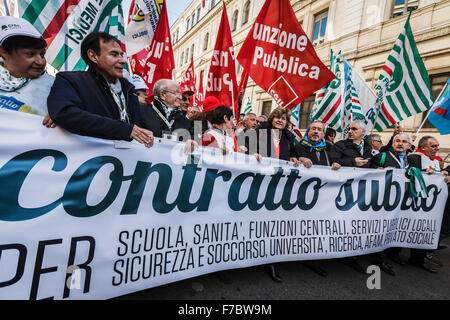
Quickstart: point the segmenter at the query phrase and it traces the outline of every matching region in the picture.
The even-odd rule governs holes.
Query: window
[[[299,118],[300,124],[299,129],[307,129],[308,126],[310,122],[310,114],[312,110],[312,108],[314,104],[315,98],[315,94],[313,94],[301,103],[300,108]]]
[[[192,21],[191,28],[194,26],[195,20],[195,12],[192,17]]]
[[[232,17],[231,26],[231,30],[232,32],[236,30],[237,26],[238,14],[238,10],[235,10]]]
[[[184,63],[184,52],[182,52],[180,61],[180,65],[181,67]]]
[[[243,13],[243,18],[242,25],[246,24],[249,20],[250,6],[250,0],[249,2],[248,0],[244,6]]]
[[[432,75],[430,75],[430,81],[432,92],[432,96],[434,102],[438,97],[445,85],[447,80],[450,76],[450,72],[446,73],[444,73]],[[424,124],[423,128],[434,128],[434,127],[428,119]],[[422,121],[427,116],[428,112],[423,112],[422,115],[423,113]]]
[[[191,56],[194,56],[194,47],[195,49],[194,44],[192,44],[191,49]]]
[[[270,100],[268,101],[264,101],[262,106],[262,110],[261,114],[264,115],[269,116],[271,111],[272,111],[272,101]]]
[[[203,44],[203,51],[206,51],[208,47],[209,35],[209,33],[206,33]]]
[[[177,29],[176,32],[176,42],[178,42],[179,29]]]
[[[186,32],[190,31],[189,30],[190,23],[190,19],[187,20],[186,28]]]
[[[214,8],[215,4],[216,4],[215,1],[216,0],[211,0],[211,9]]]
[[[189,48],[187,48],[186,53],[185,59],[185,63],[187,63],[189,59]]]
[[[317,45],[323,43],[325,40],[327,21],[328,10],[324,12],[314,16],[314,28],[313,41],[313,45]]]
[[[198,8],[197,13],[197,18],[196,22],[198,23],[200,16],[200,10],[202,9]]]
[[[392,16],[393,18],[399,16],[403,15],[410,11],[416,10],[419,6],[419,0],[394,0],[393,5],[393,11]]]

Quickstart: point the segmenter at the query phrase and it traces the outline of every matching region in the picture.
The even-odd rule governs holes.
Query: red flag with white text
[[[186,70],[184,74],[180,85],[181,91],[182,92],[190,91],[195,92],[195,82],[194,65],[194,61],[192,56],[191,58],[191,62],[189,66]]]
[[[221,21],[212,58],[209,72],[207,78],[207,83],[205,97],[214,96],[225,105],[232,107],[236,117],[240,114],[237,109],[238,88],[236,79],[235,62],[234,49],[226,9],[224,1]]]
[[[153,100],[153,87],[155,82],[161,79],[172,79],[172,73],[175,66],[171,41],[169,25],[167,13],[167,8],[166,3],[164,3],[159,21],[150,48],[143,50],[136,55],[138,60],[134,65],[135,70],[141,72],[133,72],[140,75],[144,80],[148,86],[149,90],[149,102]]]
[[[256,84],[262,88],[271,95],[279,106],[291,109],[302,101],[334,79],[335,75],[322,63],[315,51],[313,46],[298,22],[289,0],[267,0],[263,6],[239,52],[237,59]]]
[[[200,73],[199,89],[198,90],[195,96],[195,103],[197,106],[201,106],[203,105],[204,97],[203,85],[203,81],[202,74],[204,73]]]

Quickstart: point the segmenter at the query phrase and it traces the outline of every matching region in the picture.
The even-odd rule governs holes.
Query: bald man
[[[178,129],[183,129],[190,131],[191,127],[191,123],[180,109],[181,97],[181,92],[180,87],[176,81],[165,79],[161,79],[154,84],[153,91],[154,100],[149,104],[142,107],[141,115],[142,117],[141,121],[144,128],[152,131],[155,137],[163,137],[163,133],[172,133]]]

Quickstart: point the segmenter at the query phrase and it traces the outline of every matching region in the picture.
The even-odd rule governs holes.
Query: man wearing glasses
[[[382,139],[381,141],[381,136],[378,134],[369,134],[367,138],[367,142],[368,142],[372,149],[371,154],[372,152],[372,156],[374,156],[380,153],[380,150],[383,146]]]
[[[190,130],[191,126],[190,122],[180,109],[180,105],[182,98],[180,87],[176,81],[165,79],[160,79],[154,85],[153,90],[154,100],[143,108],[142,113],[142,123],[144,128],[152,131],[155,137],[169,137],[175,130],[180,129]]]

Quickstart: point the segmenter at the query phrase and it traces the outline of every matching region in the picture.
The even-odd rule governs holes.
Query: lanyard
[[[405,166],[402,166],[402,165],[401,161],[397,159],[391,151],[389,151],[389,153],[392,157],[399,165],[401,169],[404,169]]]
[[[129,123],[129,117],[127,113],[125,99],[123,93],[120,94],[120,98],[119,100],[118,94],[111,90],[112,94],[113,97],[119,109],[120,117],[121,121]]]
[[[176,119],[173,119],[169,122],[166,117],[162,115],[162,114],[158,109],[158,107],[157,109],[153,103],[152,106],[155,111],[159,116],[165,123],[168,127],[168,128],[171,132],[172,128],[172,126],[175,120]]]

